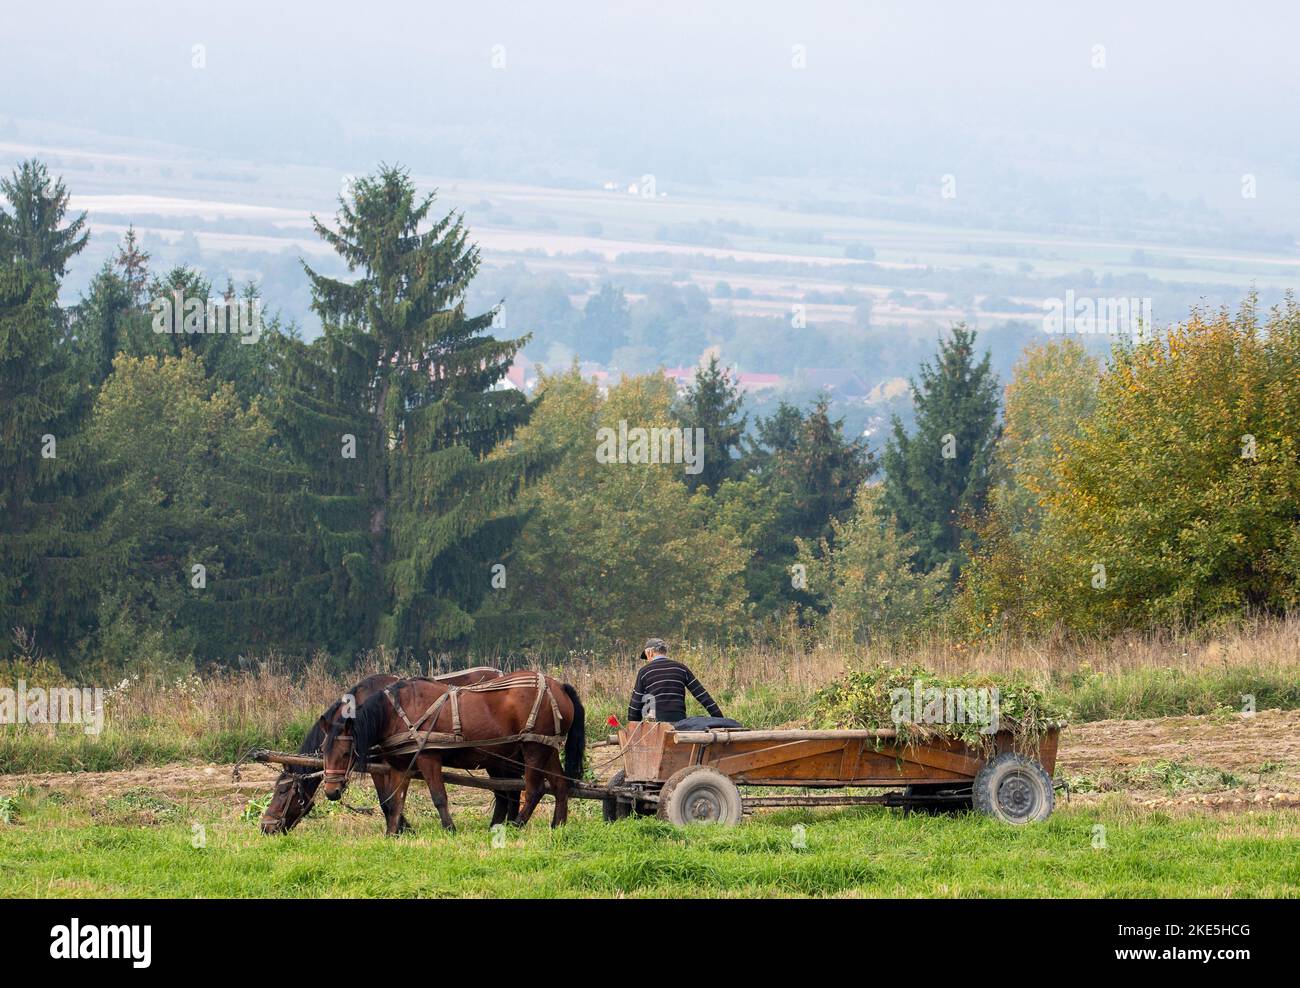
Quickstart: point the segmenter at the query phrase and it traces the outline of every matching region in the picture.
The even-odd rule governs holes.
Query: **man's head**
[[[648,660],[660,655],[667,655],[668,649],[666,642],[662,639],[658,638],[648,638],[643,647],[643,658]]]

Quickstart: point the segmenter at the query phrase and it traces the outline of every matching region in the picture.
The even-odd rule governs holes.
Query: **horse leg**
[[[386,835],[395,836],[410,828],[403,812],[409,779],[402,775],[399,781],[394,781],[397,777],[396,772],[383,776],[375,776],[375,783],[386,821]]]
[[[397,790],[398,808],[399,817],[398,832],[401,833],[412,829],[412,827],[404,815],[404,805],[410,780],[410,776],[404,776]]]
[[[373,775],[372,779],[381,810],[385,818],[386,825],[385,829],[386,835],[393,835],[397,829],[393,811],[394,789],[391,775]]]
[[[522,790],[513,790],[504,794],[506,813],[505,818],[507,822],[514,823],[517,821],[520,811],[522,794]],[[509,778],[517,780],[521,777],[519,775],[512,774]]]
[[[494,792],[494,808],[490,826],[495,826],[504,822],[515,822],[519,813],[521,793],[517,790]],[[490,778],[502,780],[512,780],[517,778],[514,767],[507,764],[496,763],[489,765],[487,770]]]
[[[449,803],[442,771],[441,758],[425,754],[420,756],[418,762],[419,770],[429,788],[432,801],[438,813],[443,827],[449,831],[455,831],[455,826],[449,811]]]
[[[550,753],[548,760],[549,768],[555,802],[551,826],[553,828],[563,825],[567,822],[569,796],[569,780],[564,776],[562,764],[558,752],[554,749],[548,749]]]
[[[526,825],[544,793],[544,775],[536,757],[532,752],[525,752],[524,757],[525,764],[524,773],[525,797],[517,818],[514,822],[517,826],[522,827]]]

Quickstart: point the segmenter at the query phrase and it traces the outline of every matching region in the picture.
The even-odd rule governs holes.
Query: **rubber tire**
[[[605,822],[612,823],[627,817],[631,811],[631,806],[611,795],[602,798],[602,816]],[[608,785],[615,786],[622,784],[626,773],[621,769],[610,779]]]
[[[969,795],[961,802],[943,806],[930,805],[905,808],[905,813],[921,813],[929,815],[943,815],[970,811],[973,807],[973,798]],[[904,787],[904,798],[914,795],[934,795],[950,791],[957,787],[947,784],[914,784]]]
[[[1012,825],[1019,825],[1046,820],[1054,808],[1054,795],[1052,781],[1040,763],[1013,752],[1004,752],[987,762],[975,776],[972,789],[974,808],[980,812]]]
[[[700,823],[710,823],[732,826],[740,823],[743,817],[743,804],[739,789],[727,776],[708,766],[696,765],[682,769],[670,777],[661,790],[657,814],[660,819],[678,826]],[[701,811],[712,812],[712,816],[700,815]]]

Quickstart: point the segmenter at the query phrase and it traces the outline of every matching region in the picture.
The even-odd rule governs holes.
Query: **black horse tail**
[[[586,744],[585,731],[585,710],[577,692],[571,684],[564,683],[561,688],[571,701],[574,709],[573,722],[569,729],[565,745],[564,773],[573,782],[580,782],[583,774]]]

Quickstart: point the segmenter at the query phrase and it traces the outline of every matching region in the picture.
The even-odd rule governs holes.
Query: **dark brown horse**
[[[312,808],[322,775],[302,766],[287,766],[276,781],[271,800],[260,820],[262,833],[269,835],[288,833]],[[360,681],[325,711],[308,732],[300,746],[299,753],[309,755],[320,752],[330,727],[344,712],[356,709],[373,695],[403,678],[392,674],[375,674]],[[491,667],[482,666],[431,678],[435,682],[459,686],[467,686],[502,677],[503,672]],[[518,792],[499,793],[493,819],[513,820],[517,816],[520,799]],[[381,807],[387,812],[394,799],[390,776],[373,776]],[[408,828],[399,811],[396,824],[398,832]],[[512,778],[522,778],[522,769],[512,769]],[[401,779],[402,799],[409,780]]]
[[[567,821],[569,785],[581,777],[585,747],[585,712],[574,687],[533,672],[521,672],[471,688],[452,690],[440,683],[408,679],[374,695],[357,709],[355,718],[344,718],[331,725],[323,747],[325,796],[340,799],[350,771],[365,771],[373,747],[384,742],[388,750],[377,756],[403,776],[414,766],[425,780],[444,829],[453,829],[442,768],[484,768],[496,776],[503,765],[522,765],[525,797],[515,822],[521,827],[528,822],[548,783],[556,799],[552,827]],[[558,750],[562,737],[565,756],[562,766]],[[388,833],[394,833],[395,818],[390,817]],[[444,737],[423,739],[428,731]],[[454,738],[452,747],[437,746]],[[404,800],[404,789],[394,799]]]

